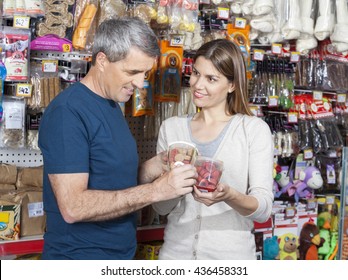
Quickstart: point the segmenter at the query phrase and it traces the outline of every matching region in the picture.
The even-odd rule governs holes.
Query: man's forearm
[[[143,184],[152,182],[157,178],[163,173],[162,163],[160,159],[159,155],[158,155],[146,161],[140,165],[139,170],[138,178],[139,184]]]

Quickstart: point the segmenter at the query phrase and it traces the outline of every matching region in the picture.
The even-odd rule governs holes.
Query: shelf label
[[[170,42],[170,46],[183,46],[184,40],[184,36],[180,35],[174,35],[173,37],[172,35]]]
[[[340,103],[345,103],[346,101],[346,94],[337,94],[337,102]]]
[[[236,28],[245,29],[246,25],[246,19],[242,18],[236,18],[235,21],[235,26]]]
[[[30,17],[26,16],[22,16],[16,15],[13,18],[13,27],[18,28],[28,29],[30,24]]]
[[[308,199],[307,202],[307,210],[313,210],[317,208],[317,200],[315,199]]]
[[[282,44],[278,44],[274,43],[272,45],[272,53],[275,54],[281,54],[282,52]]]
[[[32,91],[32,86],[33,85],[24,83],[22,84],[17,84],[16,87],[16,96],[21,97],[31,97]]]
[[[54,73],[58,71],[58,60],[43,60],[42,63],[42,71],[45,73]]]
[[[297,210],[293,207],[287,207],[285,210],[285,216],[287,219],[295,217],[296,211]]]
[[[221,19],[223,19],[228,20],[229,18],[229,8],[219,7],[218,8],[218,17],[216,18]]]
[[[304,150],[304,158],[305,160],[312,159],[313,157],[313,150],[311,149],[308,149]]]
[[[288,118],[288,123],[298,123],[298,113],[296,112],[288,112],[287,116]]]
[[[335,202],[335,196],[326,196],[326,204],[331,205],[333,205]]]
[[[295,62],[295,63],[299,62],[300,58],[300,52],[291,52],[290,58],[290,62]]]
[[[63,52],[71,52],[71,45],[69,44],[63,44],[62,46]]]
[[[278,96],[269,96],[268,99],[269,97],[268,107],[277,107],[278,105]]]
[[[322,100],[323,98],[323,92],[321,91],[313,91],[313,99],[316,100]]]
[[[256,106],[249,106],[249,108],[254,115],[254,116],[258,116],[258,107]]]
[[[253,52],[253,60],[258,61],[263,61],[264,57],[264,52],[265,54],[264,50],[256,50],[256,48]]]

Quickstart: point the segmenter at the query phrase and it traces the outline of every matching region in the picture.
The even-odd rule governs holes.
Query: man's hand
[[[156,191],[157,191],[159,196],[159,200],[167,200],[175,198],[193,192],[193,186],[196,182],[197,174],[196,169],[192,165],[186,164],[185,165],[176,167],[169,171],[164,173],[161,177],[154,181]]]

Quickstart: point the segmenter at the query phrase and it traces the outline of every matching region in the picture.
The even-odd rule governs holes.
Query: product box
[[[20,204],[14,204],[10,202],[2,200],[0,200],[0,240],[15,240],[19,239],[20,233]]]
[[[145,244],[144,248],[145,252],[145,260],[158,260],[158,257],[160,249],[163,243],[164,242],[159,241],[155,241],[148,244]]]
[[[137,250],[134,259],[139,260],[158,260],[159,251],[163,243],[162,241],[151,241],[153,242],[145,243],[138,243],[137,246]]]
[[[280,236],[286,233],[291,233],[295,235],[297,235],[298,223],[298,215],[297,210],[295,206],[291,204],[286,202],[282,202],[278,201],[278,205],[276,202],[273,206],[272,212],[274,213],[274,226],[273,235],[278,236]]]
[[[265,240],[265,239],[273,236],[273,229],[274,225],[273,224],[273,220],[271,216],[266,222],[262,223],[254,222],[254,229],[255,237],[257,233],[262,233],[263,240]]]
[[[183,56],[183,46],[172,46],[169,41],[163,40],[160,42],[161,56],[159,60],[159,87],[158,92],[155,93],[155,101],[162,102],[170,101],[179,102],[180,98],[181,90],[182,66]]]
[[[316,199],[310,199],[308,200],[303,202],[299,202],[297,206],[298,221],[297,236],[300,236],[301,231],[304,224],[310,220],[313,220],[314,223],[317,224],[318,210],[318,204]]]

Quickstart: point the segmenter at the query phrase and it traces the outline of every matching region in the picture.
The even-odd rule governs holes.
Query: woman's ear
[[[229,88],[228,93],[232,93],[235,89],[235,85],[231,83]]]

